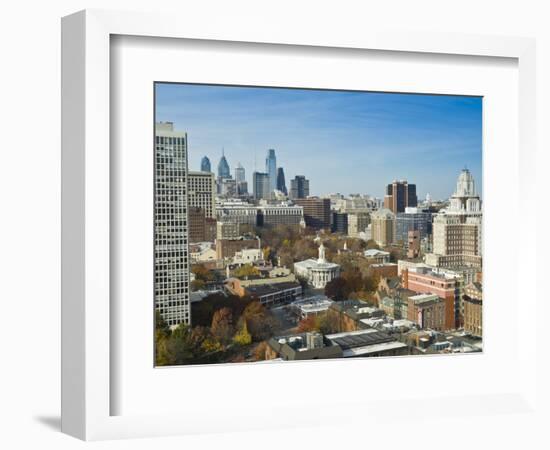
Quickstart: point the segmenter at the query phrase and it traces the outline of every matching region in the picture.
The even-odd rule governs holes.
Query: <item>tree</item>
[[[245,278],[259,276],[260,274],[259,270],[251,264],[244,264],[238,268],[233,271],[233,276],[237,278]]]
[[[244,310],[241,319],[247,322],[248,331],[250,332],[253,341],[260,341],[269,338],[276,327],[275,319],[269,314],[267,312],[264,306],[258,301],[254,299]]]
[[[371,239],[367,241],[366,245],[366,249],[377,249],[379,250],[380,248],[376,242],[373,240]]]
[[[252,338],[247,328],[247,324],[246,320],[243,320],[240,329],[235,335],[233,339],[233,340],[236,344],[241,345],[243,346],[248,345],[252,342]]]
[[[200,280],[204,282],[213,281],[215,277],[213,273],[209,270],[208,270],[204,264],[194,264],[191,269],[192,272],[195,276],[195,280]]]
[[[200,279],[196,279],[191,282],[191,291],[196,291],[203,290],[206,286],[206,284],[204,280]]]
[[[340,329],[338,320],[336,315],[330,313],[330,311],[326,314],[320,316],[319,321],[319,331],[323,334],[328,334],[337,333],[341,331]]]
[[[212,319],[211,330],[212,335],[221,341],[219,342],[225,343],[229,342],[234,331],[233,326],[233,321],[232,312],[230,308],[225,307],[220,309],[215,312]]]
[[[164,340],[163,346],[160,349],[160,359],[169,365],[189,364],[195,359],[195,347],[191,335],[190,327],[182,323],[174,330],[169,338]]]
[[[162,336],[167,337],[171,334],[170,329],[168,325],[162,316],[159,311],[155,311],[155,331],[161,334]]]
[[[325,289],[325,295],[335,301],[341,301],[346,299],[347,293],[347,287],[346,280],[342,277],[337,277],[326,284]]]
[[[227,295],[217,292],[207,296],[199,302],[193,302],[191,306],[193,322],[195,325],[210,326],[212,322],[213,316],[216,310],[226,307],[231,309],[234,318],[238,318],[242,313],[245,308],[252,300],[248,297],[241,297],[234,295]]]
[[[261,341],[256,347],[254,351],[254,356],[256,361],[262,361],[266,359],[267,342],[265,341]]]
[[[314,315],[310,315],[299,322],[297,327],[298,331],[299,332],[303,333],[304,332],[312,332],[319,331],[320,329],[320,321],[319,317]]]

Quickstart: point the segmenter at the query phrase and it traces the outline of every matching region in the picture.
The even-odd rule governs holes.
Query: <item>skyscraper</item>
[[[201,161],[201,171],[204,172],[211,172],[211,163],[208,157],[204,155]]]
[[[155,244],[155,307],[170,327],[181,323],[190,324],[191,316],[189,297],[188,229],[187,178],[188,174],[187,161],[187,137],[186,133],[175,132],[172,122],[161,122],[155,124],[155,201],[154,222]]]
[[[255,200],[264,199],[268,199],[270,192],[270,182],[268,173],[257,172],[253,172],[253,195]]]
[[[288,195],[288,192],[286,186],[284,171],[282,167],[277,168],[277,178],[276,189],[282,192],[286,195]]]
[[[460,174],[457,180],[456,189],[450,200],[450,207],[436,215],[433,221],[433,253],[426,255],[426,263],[439,267],[482,267],[482,218],[481,201],[475,190],[475,184],[472,174],[465,168]]]
[[[384,207],[390,210],[395,214],[402,212],[404,212],[406,207],[416,207],[417,205],[416,184],[410,184],[405,180],[398,181],[394,180],[392,183],[387,185],[384,201]]]
[[[234,171],[235,176],[235,180],[237,183],[245,181],[245,170],[241,163],[239,162],[235,168]]]
[[[309,195],[309,181],[302,175],[296,175],[294,179],[291,180],[290,199],[296,199],[307,198]]]
[[[266,172],[269,178],[269,188],[270,192],[276,189],[277,183],[277,177],[276,158],[274,149],[269,149],[267,154],[266,161]]]
[[[222,152],[222,156],[218,164],[218,178],[222,179],[231,177],[229,164],[228,163],[225,157],[224,152]]]

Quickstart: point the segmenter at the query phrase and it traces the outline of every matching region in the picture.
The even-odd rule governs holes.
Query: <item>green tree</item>
[[[164,361],[169,365],[178,365],[191,363],[195,358],[195,347],[191,335],[190,327],[182,323],[174,330],[169,338],[164,340],[164,344],[160,350],[160,359]]]
[[[170,329],[168,325],[158,310],[156,311],[155,312],[155,331],[159,333],[165,337],[169,336],[171,332]]]

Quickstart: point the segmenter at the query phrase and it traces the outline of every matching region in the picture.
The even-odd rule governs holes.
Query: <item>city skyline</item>
[[[156,88],[156,121],[173,121],[177,129],[189,133],[189,170],[199,170],[203,156],[209,156],[214,170],[224,152],[232,173],[239,162],[245,167],[247,181],[251,184],[253,171],[264,172],[268,149],[275,149],[278,167],[284,167],[287,180],[304,174],[311,182],[311,195],[363,193],[383,198],[384,187],[395,179],[404,179],[417,184],[419,200],[429,193],[433,199],[447,199],[452,193],[452,185],[447,182],[460,168],[467,167],[478,181],[478,191],[482,195],[481,148],[481,125],[482,99],[475,97],[265,88],[234,87],[157,83]]]

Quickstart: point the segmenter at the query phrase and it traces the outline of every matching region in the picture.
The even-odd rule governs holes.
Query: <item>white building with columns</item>
[[[294,271],[297,276],[306,279],[311,286],[318,289],[325,288],[326,284],[336,278],[340,275],[340,266],[335,263],[327,262],[325,254],[325,246],[321,243],[319,247],[319,256],[317,260],[313,258],[303,261],[294,263]]]

